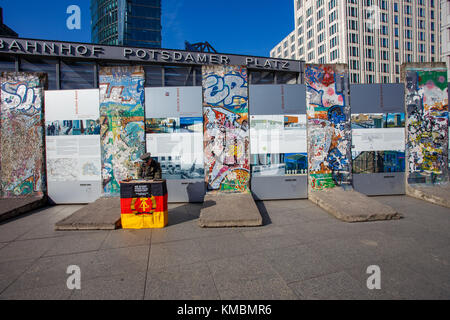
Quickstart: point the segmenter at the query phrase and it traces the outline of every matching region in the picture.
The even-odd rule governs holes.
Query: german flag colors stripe
[[[121,182],[121,214],[122,228],[129,229],[162,228],[166,226],[168,222],[168,195],[167,193],[166,180],[154,182],[140,181]]]

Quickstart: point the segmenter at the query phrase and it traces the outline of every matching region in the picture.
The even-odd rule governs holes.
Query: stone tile
[[[394,257],[405,254],[408,255],[412,255],[417,254],[420,248],[418,242],[411,237],[401,237],[389,235],[383,232],[377,231],[368,232],[359,236],[354,239],[358,241],[357,243],[363,245],[363,250],[369,250],[372,254],[372,255],[376,254],[381,257]]]
[[[92,234],[97,233],[106,232],[102,230],[69,230],[63,231],[59,230],[55,230],[55,226],[53,222],[51,223],[43,223],[36,226],[18,238],[17,240],[31,240],[36,239],[51,238],[69,236],[83,236]]]
[[[430,212],[424,213],[417,213],[417,216],[413,217],[409,217],[410,221],[414,222],[434,232],[450,235],[449,233],[450,227],[450,210],[444,213],[440,213],[434,208],[429,208]]]
[[[222,234],[227,234],[239,231],[235,228],[202,228],[198,226],[197,220],[193,220],[191,221],[187,221],[183,223],[168,226],[162,229],[153,229],[152,236],[151,244],[158,243],[169,242],[173,241],[188,240],[207,237],[216,236]]]
[[[423,277],[431,282],[435,285],[442,288],[450,293],[450,245],[440,248],[435,248],[427,251],[423,250],[421,254],[411,255],[405,255],[401,257],[402,263],[412,270],[423,276]]]
[[[167,243],[151,244],[150,256],[149,265],[149,270],[151,270],[173,266],[185,264],[190,264],[202,261],[203,257],[202,251],[197,242],[193,240],[185,240],[181,241],[169,242]]]
[[[138,230],[126,229],[120,229],[116,230],[113,230],[109,232],[105,240],[99,249],[106,249],[127,247],[134,246],[146,245],[150,245],[151,237],[152,233],[152,229],[142,229]]]
[[[311,206],[306,207],[297,209],[289,210],[286,212],[297,212],[302,220],[306,222],[321,220],[326,219],[332,221],[336,220],[336,218],[313,203],[311,201]]]
[[[183,211],[185,207],[185,203],[168,203],[168,209],[170,210],[183,209]]]
[[[219,290],[220,298],[224,300],[294,300],[298,299],[297,295],[293,291],[281,278],[272,278],[270,279],[256,279],[239,282],[231,283],[226,290]]]
[[[55,231],[55,228],[54,223],[41,223],[20,236],[17,240],[30,240],[35,239],[50,238],[64,236],[69,234],[67,232],[59,231]]]
[[[395,256],[401,254],[413,254],[418,250],[416,244],[413,239],[405,238],[398,238],[387,236],[380,232],[369,232],[362,235],[358,235],[348,239],[335,239],[323,241],[319,241],[307,244],[308,247],[325,258],[330,263],[341,268],[349,268],[357,266],[363,267],[371,265],[373,261],[385,257]]]
[[[168,219],[168,226],[170,226],[197,219],[197,217],[193,214],[188,213],[187,206],[187,204],[182,203],[184,204],[169,204]]]
[[[417,300],[444,299],[448,300],[450,297],[450,292],[445,290],[429,281],[425,276],[414,271],[406,264],[403,257],[398,257],[374,261],[373,265],[379,265],[381,274],[381,290],[371,290],[370,293],[373,296],[389,297],[386,299],[412,299]],[[366,273],[367,266],[362,267],[358,267],[346,270],[362,287],[366,284],[367,280],[370,275]]]
[[[353,223],[348,223],[339,221],[336,219],[322,219],[305,223],[300,223],[285,225],[281,226],[285,233],[294,235],[299,242],[305,244],[316,241],[321,241],[335,239],[344,239],[349,238],[362,232],[360,225]]]
[[[306,199],[301,199],[299,200],[282,200],[262,201],[262,202],[264,206],[268,211],[273,210],[278,210],[282,211],[287,210],[294,210],[308,208],[313,207],[316,205],[310,201]]]
[[[37,258],[41,256],[46,252],[52,248],[56,243],[56,238],[49,238],[47,239],[26,240],[20,241],[16,241],[12,242],[0,249],[0,262],[10,261],[17,260],[33,258]]]
[[[147,281],[145,295],[145,299],[158,300],[203,300],[220,299],[215,287],[213,279],[206,263],[201,262],[192,264],[173,266],[165,268],[157,269],[148,272],[147,277]]]
[[[35,259],[26,259],[22,260],[18,260],[5,262],[0,263],[0,293],[6,289],[10,285],[22,274],[32,265]]]
[[[248,240],[240,233],[234,233],[215,237],[211,237],[205,238],[195,239],[195,245],[201,249],[202,259],[206,261],[251,253],[254,249]]]
[[[108,277],[103,277],[81,281],[81,290],[72,290],[73,293],[70,297],[71,300],[142,300],[144,295],[145,281],[145,272],[136,273],[130,273]]]
[[[404,219],[381,226],[377,226],[376,230],[380,231],[387,235],[392,237],[405,238],[413,238],[417,245],[424,249],[438,248],[450,244],[450,232],[445,232],[433,230],[417,222],[412,221],[407,219]]]
[[[376,200],[382,203],[390,206],[396,209],[409,207],[412,206],[423,203],[423,201],[404,195],[402,196],[380,196],[372,197]]]
[[[196,216],[194,217],[199,218],[201,209],[203,205],[201,204],[203,203],[189,203],[187,204],[186,205],[186,212],[191,215]]]
[[[59,237],[55,244],[52,247],[52,248],[45,253],[45,256],[49,256],[66,254],[70,254],[82,252],[95,251],[99,249],[109,232],[102,231],[104,232],[96,232],[88,234],[76,234],[74,231],[73,235],[64,237]]]
[[[0,295],[0,299],[11,300],[68,300],[73,291],[68,289],[65,283],[61,283],[61,284],[43,287],[27,289],[26,290],[18,291],[8,289]]]
[[[259,227],[248,229],[244,229],[240,232],[245,238],[250,239],[257,239],[267,237],[271,237],[284,235],[285,233],[284,229],[279,226],[273,224],[269,224],[261,227]]]
[[[66,286],[67,278],[70,276],[67,273],[67,268],[72,265],[76,265],[80,267],[81,271],[81,281],[88,279],[91,275],[89,271],[90,267],[94,262],[95,252],[88,252],[90,253],[85,253],[69,255],[65,255],[49,257],[44,257],[37,260],[7,289],[11,292],[14,291],[21,291],[34,288],[47,287],[58,285],[62,285]]]
[[[135,247],[119,248],[96,251],[93,261],[86,269],[86,274],[89,274],[89,278],[104,277],[126,274],[136,274],[146,272],[149,256],[149,246],[137,246]]]
[[[16,220],[12,221],[6,221],[0,224],[0,242],[9,242],[14,240],[18,238],[27,232],[32,229],[37,222],[30,221],[30,223],[25,222],[25,220],[28,220],[27,217],[21,217],[21,221]]]
[[[272,250],[287,247],[296,246],[300,246],[301,244],[294,236],[290,235],[276,235],[269,237],[258,237],[252,238],[248,240],[253,247],[256,252],[267,250]]]
[[[267,279],[281,279],[277,273],[267,260],[262,254],[248,254],[250,255],[245,255],[209,261],[208,264],[217,289],[221,292],[225,290],[233,290],[236,283],[242,283],[247,281]]]
[[[62,209],[60,206],[56,206],[52,207],[45,207],[17,217],[16,218],[5,221],[0,224],[0,242],[7,242],[12,241],[18,239],[26,233],[35,229],[42,225],[48,224],[47,225],[51,224],[53,217],[57,215]]]
[[[440,206],[427,202],[420,200],[416,200],[420,203],[414,203],[416,204],[395,208],[400,212],[407,218],[414,220],[418,220],[430,218],[433,219],[439,218],[444,219],[448,222],[449,217],[448,216],[450,212],[450,208]]]
[[[60,212],[59,210],[56,217],[54,218],[58,219],[58,221],[67,217],[86,206],[87,205],[62,205],[56,207],[61,207],[61,208]]]
[[[336,266],[331,264],[325,259],[303,244],[302,246],[295,246],[280,248],[273,250],[263,252],[269,261],[271,265],[284,280],[288,283],[290,282],[303,280],[338,271],[339,270]]]
[[[273,213],[269,211],[268,215],[272,224],[279,226],[288,225],[299,223],[304,223],[306,222],[304,216],[299,212],[301,211],[294,210],[286,211],[288,210],[284,210],[281,212]]]
[[[303,281],[289,283],[289,287],[293,289],[300,299],[317,300],[361,300],[370,299],[369,291],[367,288],[363,289],[358,282],[347,273],[341,270],[340,272],[328,274],[323,276],[317,277]]]

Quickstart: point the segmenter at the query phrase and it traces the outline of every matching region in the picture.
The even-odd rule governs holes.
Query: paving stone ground
[[[404,219],[358,223],[347,223],[338,220],[308,200],[270,201],[256,202],[263,218],[263,226],[246,228],[199,228],[198,221],[201,204],[170,204],[169,224],[165,229],[142,230],[70,231],[54,231],[54,224],[84,206],[78,205],[63,205],[43,208],[22,216],[0,223],[0,299],[263,299],[450,299],[450,209],[406,196],[387,196],[374,198],[393,207],[403,215]],[[69,290],[66,285],[68,265],[78,265],[81,270],[81,290]],[[369,276],[366,272],[369,265],[379,265],[381,272],[381,290],[368,290],[366,283]]]

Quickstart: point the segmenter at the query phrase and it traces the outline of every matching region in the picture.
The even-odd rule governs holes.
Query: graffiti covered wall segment
[[[203,82],[203,106],[204,128],[204,149],[205,179],[208,190],[235,192],[247,191],[249,187],[250,170],[248,108],[248,92],[247,69],[239,66],[202,66]]]
[[[338,64],[336,65],[307,65],[305,73],[305,82],[307,89],[307,107],[308,129],[309,189],[314,190],[320,190],[337,186],[352,187],[351,144],[351,113],[349,99],[349,93],[348,70],[346,65]]]
[[[144,69],[140,66],[125,67],[104,67],[100,69],[99,77],[100,89],[101,156],[102,162],[102,169],[103,191],[105,195],[118,196],[120,192],[120,181],[129,178],[136,178],[136,171],[134,163],[145,152],[144,79]]]
[[[431,184],[448,182],[448,95],[447,72],[445,64],[436,63],[428,65],[404,64],[402,75],[406,83],[405,97],[406,111],[406,123],[407,133],[406,150],[408,177],[408,183],[424,183]]]
[[[43,73],[15,73],[4,72],[1,79],[1,120],[0,151],[1,163],[0,180],[1,186],[0,191],[1,197],[9,197],[29,195],[42,196],[45,190],[44,132],[43,121],[44,88],[47,80],[47,75]]]

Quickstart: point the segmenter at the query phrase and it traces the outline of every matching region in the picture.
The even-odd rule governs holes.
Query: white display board
[[[45,92],[45,122],[46,144],[47,179],[48,194],[51,200],[56,203],[88,203],[96,200],[101,194],[101,158],[100,135],[99,106],[99,89],[89,89],[87,90],[61,90]]]
[[[352,143],[353,147],[352,150],[356,152],[367,151],[381,151],[385,150],[394,151],[405,151],[405,128],[371,128],[369,129],[352,129]]]
[[[307,147],[306,115],[251,115],[250,120],[251,125],[250,132],[250,146],[251,154],[270,154],[293,153],[307,153]],[[296,118],[297,122],[291,127],[289,127],[285,120],[290,118],[288,117]]]

